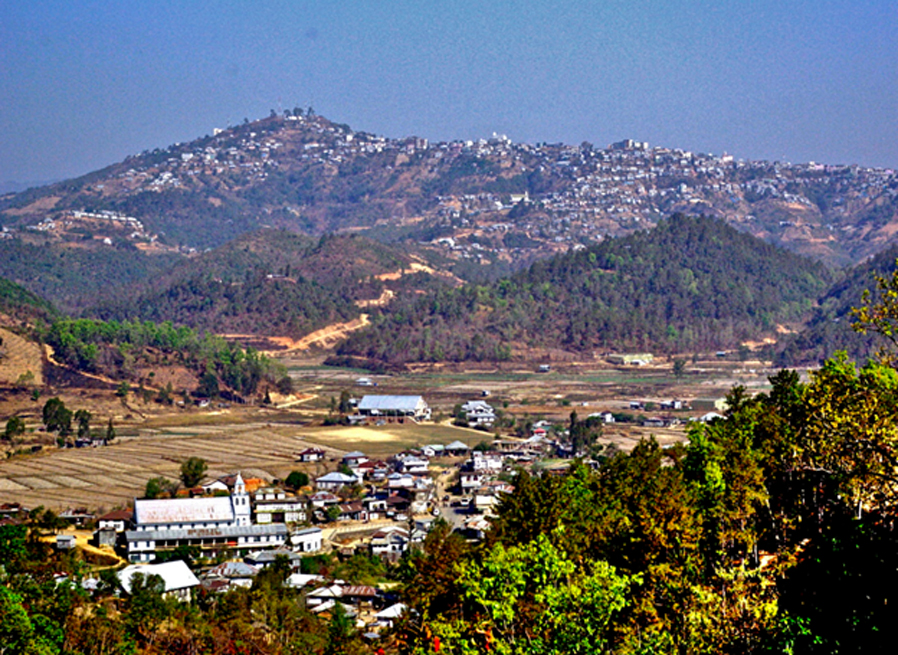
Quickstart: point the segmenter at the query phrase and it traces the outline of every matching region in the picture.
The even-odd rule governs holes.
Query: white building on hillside
[[[284,546],[288,532],[285,524],[253,525],[251,519],[251,502],[242,477],[238,474],[235,480],[233,492],[230,496],[164,499],[136,499],[134,505],[134,529],[124,532],[129,561],[152,561],[157,551],[174,549],[182,545],[196,546],[209,555],[227,550],[243,550]]]

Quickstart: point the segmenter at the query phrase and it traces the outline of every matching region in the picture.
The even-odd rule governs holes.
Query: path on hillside
[[[4,328],[0,328],[0,336],[3,342],[0,351],[3,355],[0,359],[0,382],[11,384],[17,383],[21,377],[29,372],[34,376],[31,384],[38,386],[43,386],[43,364],[39,345],[24,338]]]
[[[266,336],[243,334],[225,334],[219,335],[227,339],[253,339],[264,340],[282,347],[278,350],[260,350],[263,355],[276,357],[295,351],[308,350],[312,345],[327,349],[332,347],[350,333],[370,324],[369,314],[362,314],[356,319],[342,323],[336,323],[317,330],[297,340],[290,337],[280,336]]]

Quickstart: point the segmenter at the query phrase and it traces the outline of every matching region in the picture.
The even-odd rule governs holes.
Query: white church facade
[[[231,495],[198,498],[152,499],[134,499],[134,529],[125,532],[128,559],[133,562],[145,562],[154,560],[156,551],[172,550],[180,546],[193,546],[210,555],[222,550],[257,550],[261,548],[276,548],[284,545],[288,537],[287,527],[283,524],[253,525],[252,520],[252,506],[243,478],[238,473]]]

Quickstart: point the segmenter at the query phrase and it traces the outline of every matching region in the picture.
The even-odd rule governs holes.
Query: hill
[[[846,351],[852,359],[863,362],[875,354],[880,345],[873,334],[859,334],[851,328],[852,318],[851,309],[861,306],[863,292],[869,289],[875,298],[876,276],[889,276],[895,270],[898,257],[898,246],[893,246],[868,261],[851,269],[820,298],[818,308],[809,322],[800,332],[784,340],[775,360],[778,366],[816,365],[830,357],[837,351]]]
[[[447,277],[423,272],[432,270],[413,255],[359,236],[339,235],[314,239],[279,230],[262,230],[239,238],[220,248],[191,258],[165,274],[125,289],[117,294],[117,299],[103,303],[90,311],[91,315],[108,320],[168,321],[202,330],[228,334],[275,335],[299,338],[326,326],[358,318],[364,308],[378,305],[399,294],[444,287],[449,284]]]
[[[36,320],[47,320],[56,315],[57,311],[50,302],[7,279],[0,277],[0,315],[15,322],[31,323]]]
[[[645,350],[683,352],[735,347],[744,340],[774,333],[779,322],[796,320],[809,313],[817,296],[827,287],[828,273],[822,266],[740,232],[715,219],[678,215],[659,222],[657,228],[601,243],[534,264],[528,270],[489,286],[469,285],[423,298],[402,300],[385,309],[367,330],[356,332],[337,349],[343,357],[363,357],[395,365],[417,361],[509,359],[529,349],[560,349],[581,353],[612,350]]]
[[[479,280],[491,266],[506,274],[538,260],[605,237],[632,234],[676,212],[710,214],[767,241],[837,266],[855,263],[887,246],[898,227],[898,178],[893,171],[861,167],[738,160],[627,141],[608,146],[516,143],[499,135],[487,140],[430,143],[421,137],[388,138],[363,132],[299,109],[222,130],[196,140],[146,152],[80,178],[0,197],[0,224],[5,238],[24,243],[62,243],[74,248],[102,251],[130,246],[145,254],[212,248],[266,225],[317,236],[330,232],[361,231],[383,242],[423,243],[455,264],[459,276]]]

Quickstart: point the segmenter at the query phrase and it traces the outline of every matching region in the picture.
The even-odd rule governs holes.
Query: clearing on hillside
[[[40,346],[4,328],[0,328],[0,338],[3,342],[0,346],[0,384],[7,384],[11,385],[24,382],[29,385],[43,385],[43,365]],[[28,380],[28,372],[34,377]]]

